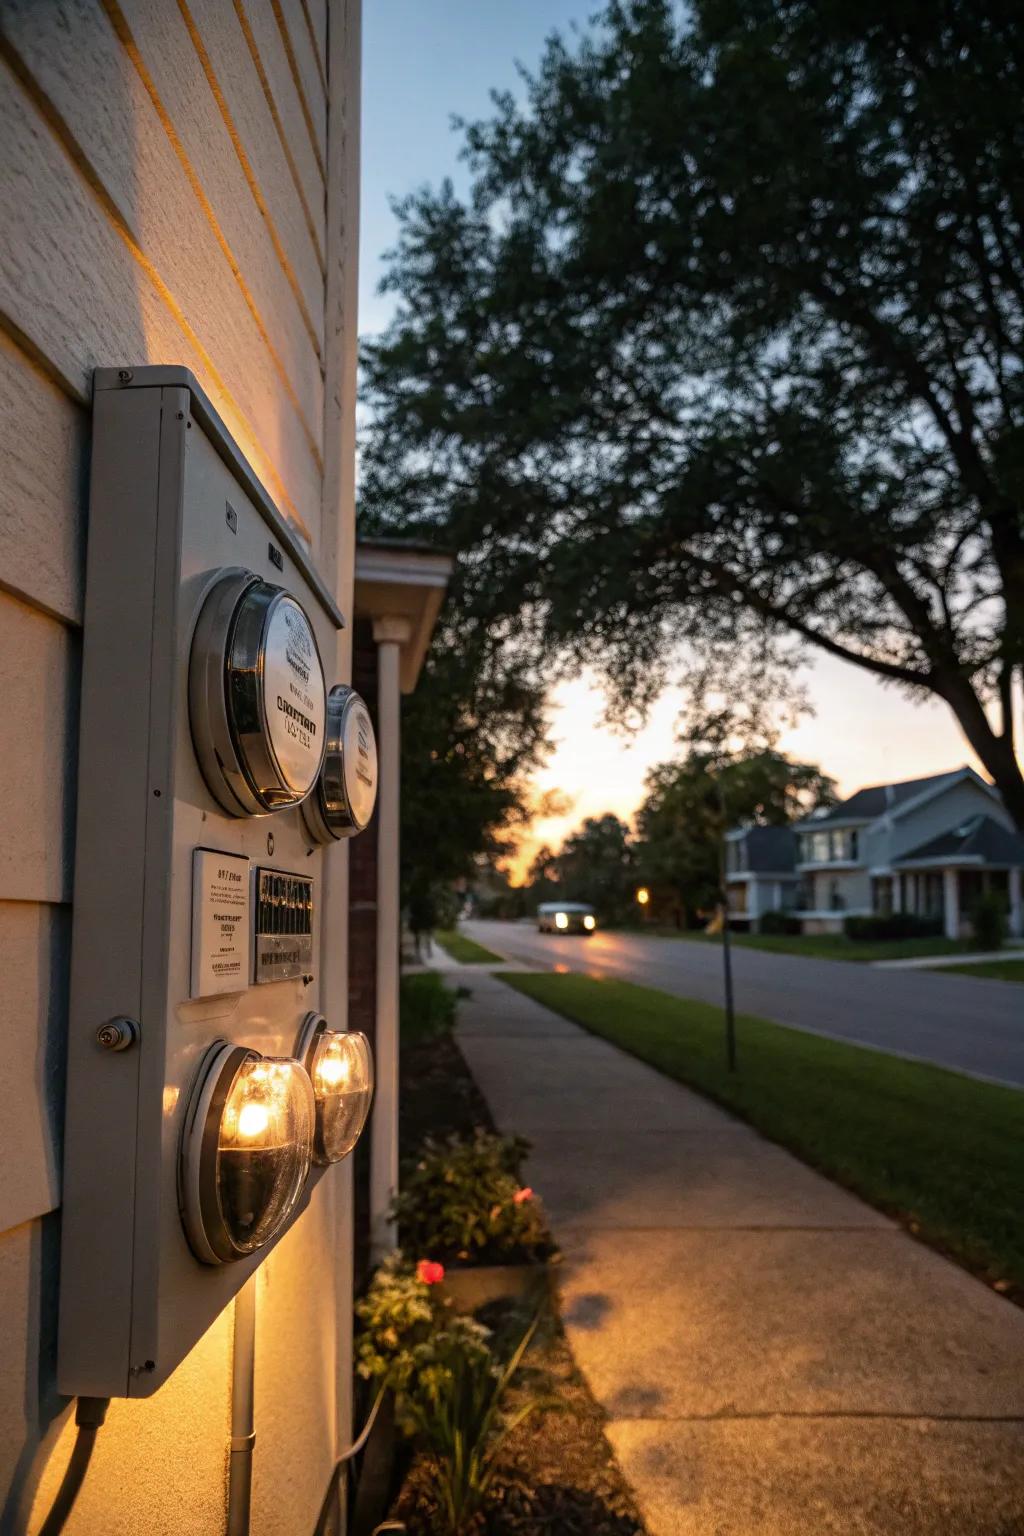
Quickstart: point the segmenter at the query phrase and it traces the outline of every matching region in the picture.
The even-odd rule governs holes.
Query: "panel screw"
[[[273,856],[275,848],[275,841],[272,833],[268,833],[267,838],[267,848],[268,856]]]
[[[122,369],[118,371],[118,380],[122,383],[128,383],[132,381],[134,375],[132,370],[128,369]]]
[[[98,1045],[107,1050],[114,1051],[123,1051],[135,1044],[139,1036],[139,1026],[132,1020],[125,1018],[116,1018],[101,1026],[97,1031],[96,1038]]]

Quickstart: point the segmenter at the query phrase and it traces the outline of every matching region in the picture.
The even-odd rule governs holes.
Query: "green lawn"
[[[1005,1281],[1024,1300],[1024,1092],[983,1083],[937,1067],[911,1062],[744,1016],[737,1020],[739,1071],[731,1076],[724,1065],[722,1010],[708,1004],[676,999],[656,990],[616,980],[597,980],[573,974],[499,973],[508,984],[717,1101],[871,1203],[913,1225],[920,1235],[989,1279]]]
[[[455,961],[461,963],[500,963],[504,958],[455,930],[444,930],[436,932],[434,937]]]
[[[982,962],[958,964],[934,969],[976,977],[994,979],[1024,984],[1024,959],[1006,959]]]
[[[883,941],[854,941],[841,934],[753,935],[733,933],[730,938],[735,946],[828,959],[865,963],[881,960],[936,956],[970,952],[969,943],[938,937]],[[721,944],[721,937],[696,931],[675,934],[675,936],[698,942]]]

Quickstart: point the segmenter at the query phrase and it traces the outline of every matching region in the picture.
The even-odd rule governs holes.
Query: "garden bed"
[[[517,1265],[519,1282],[527,1272],[526,1295],[477,1306],[474,1316],[490,1330],[496,1357],[507,1359],[534,1319],[537,1330],[502,1404],[510,1416],[539,1399],[542,1403],[511,1432],[498,1453],[486,1513],[466,1528],[465,1536],[644,1536],[645,1529],[630,1490],[617,1465],[604,1432],[605,1417],[575,1365],[561,1323],[545,1265]],[[451,1032],[455,1011],[437,976],[428,973],[404,980],[400,1070],[400,1148],[404,1162],[418,1155],[426,1137],[439,1144],[451,1135],[470,1140],[478,1130],[494,1134],[493,1120]],[[400,1455],[395,1464],[401,1478],[390,1514],[412,1536],[432,1536],[451,1528],[440,1520],[430,1454],[421,1450],[411,1460]],[[497,1266],[455,1269],[452,1290],[484,1282],[482,1294],[503,1281]],[[455,1296],[450,1296],[452,1310],[463,1310]],[[436,1287],[441,1300],[448,1279]]]

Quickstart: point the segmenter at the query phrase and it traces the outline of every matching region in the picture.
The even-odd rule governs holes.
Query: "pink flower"
[[[518,1205],[533,1199],[533,1190],[529,1187],[524,1187],[517,1190],[513,1198],[513,1202]]]
[[[416,1269],[417,1278],[426,1285],[434,1285],[443,1281],[445,1274],[444,1266],[437,1262],[422,1258],[418,1263]]]

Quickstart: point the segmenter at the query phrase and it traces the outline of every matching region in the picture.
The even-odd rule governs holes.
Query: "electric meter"
[[[301,1031],[297,1053],[312,1083],[316,1110],[314,1158],[319,1165],[339,1162],[353,1150],[366,1123],[373,1094],[373,1070],[371,1049],[367,1037],[360,1032],[338,1032],[330,1029],[323,1015],[312,1011],[307,1016]]]
[[[377,789],[377,751],[373,727],[366,704],[353,689],[345,685],[337,685],[330,690],[327,702],[326,750],[322,769],[315,788],[302,805],[302,815],[309,834],[318,843],[327,843],[357,834],[365,829],[373,814]]]
[[[254,1051],[222,1041],[215,1044],[202,1063],[184,1125],[180,1170],[182,1217],[191,1248],[204,1263],[218,1264],[244,1258],[269,1242],[288,1221],[305,1184],[312,1158],[315,1108],[310,1080],[304,1068],[295,1060],[265,1057]]]
[[[233,816],[260,815],[298,805],[313,790],[324,758],[326,699],[324,674],[312,621],[294,596],[248,571],[235,569],[222,574],[204,602],[193,634],[189,668],[189,710],[193,741],[206,784],[220,805]]]

